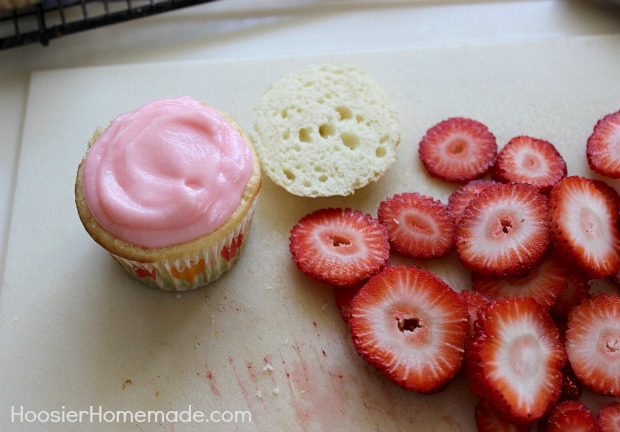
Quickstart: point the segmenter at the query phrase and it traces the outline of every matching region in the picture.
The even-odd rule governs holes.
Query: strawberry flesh
[[[403,388],[426,394],[434,393],[443,390],[461,368],[468,329],[468,312],[465,303],[455,291],[433,273],[413,266],[409,267],[400,265],[387,267],[369,280],[352,300],[349,323],[354,344],[360,356],[395,383]]]
[[[560,371],[566,360],[564,349],[559,339],[559,332],[553,321],[540,304],[531,298],[526,297],[490,301],[479,313],[475,328],[476,332],[474,340],[469,345],[467,355],[467,374],[470,387],[481,403],[508,421],[520,423],[531,423],[542,417],[557,400],[561,392],[562,376]]]
[[[598,173],[611,178],[620,178],[620,111],[606,115],[596,123],[592,133],[587,141],[586,148],[586,154],[589,166],[593,170]]]
[[[513,138],[502,148],[497,157],[493,171],[493,178],[499,182],[508,183],[512,182],[527,183],[539,188],[544,193],[548,193],[555,184],[567,175],[567,167],[563,158],[552,143],[545,140],[522,135]]]
[[[616,432],[620,431],[620,402],[616,401],[608,402],[599,409],[598,417],[597,417],[599,426],[602,432]]]
[[[425,259],[444,256],[452,250],[454,242],[455,223],[454,218],[443,203],[430,197],[416,193],[401,193],[387,199],[380,203],[378,211],[378,219],[387,228],[391,247],[402,255],[412,258]]]
[[[523,277],[509,278],[497,278],[476,273],[472,273],[472,288],[477,291],[491,298],[496,299],[516,297],[532,297],[548,311],[558,300],[568,286],[570,272],[556,253],[549,253],[541,262],[530,270]]]
[[[462,263],[474,272],[497,277],[510,277],[521,276],[541,260],[548,248],[550,241],[548,218],[548,198],[532,186],[525,184],[503,184],[499,183],[485,188],[471,200],[457,226],[455,243],[457,253]]]
[[[555,248],[568,265],[573,265],[579,268],[590,278],[594,279],[612,275],[620,266],[620,238],[617,225],[617,211],[610,206],[610,202],[594,183],[587,178],[576,176],[568,176],[554,186],[550,194],[551,236]]]
[[[466,182],[481,177],[490,170],[497,154],[497,147],[496,138],[483,123],[472,119],[461,117],[452,117],[438,123],[429,129],[419,144],[419,157],[424,166],[431,175],[450,182]]]
[[[551,307],[549,310],[550,315],[557,320],[566,321],[571,310],[575,306],[590,295],[591,286],[588,282],[588,279],[579,272],[572,268],[569,271],[568,283],[565,290],[562,294]]]
[[[584,385],[596,393],[611,396],[620,396],[620,300],[619,296],[603,293],[594,295],[583,301],[572,310],[568,318],[566,334],[566,349],[570,363],[575,374]]]
[[[314,279],[337,286],[351,286],[361,282],[384,268],[389,257],[389,244],[386,229],[376,220],[360,211],[348,209],[328,208],[316,211],[303,217],[291,230],[289,247],[295,263],[300,270]]]
[[[339,286],[334,287],[334,298],[336,306],[339,310],[342,318],[344,322],[348,324],[351,312],[351,303],[354,297],[358,292],[360,288],[360,285],[350,286],[351,287],[346,286],[338,287]]]
[[[478,403],[475,408],[475,417],[476,427],[478,432],[529,432],[532,428],[532,424],[526,424],[514,423],[507,420],[498,415],[497,413]]]
[[[449,211],[453,214],[456,223],[459,222],[465,209],[468,205],[472,198],[486,187],[498,183],[492,180],[478,179],[477,180],[473,180],[457,188],[449,197],[447,206]]]
[[[539,430],[546,432],[600,432],[598,424],[590,409],[580,402],[574,401],[566,401],[559,403],[551,409],[547,417],[539,426]]]

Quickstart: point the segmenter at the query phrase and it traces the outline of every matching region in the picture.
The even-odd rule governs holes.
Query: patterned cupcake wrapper
[[[204,286],[220,278],[226,271],[230,270],[239,258],[245,245],[250,230],[256,202],[256,198],[249,211],[237,226],[232,229],[223,240],[206,249],[182,259],[170,260],[164,260],[152,263],[145,263],[127,259],[111,254],[127,272],[145,284],[167,291],[185,291]]]

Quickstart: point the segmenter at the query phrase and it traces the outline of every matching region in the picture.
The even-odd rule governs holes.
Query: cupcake
[[[190,97],[156,100],[115,119],[103,131],[97,130],[78,169],[75,190],[77,210],[82,223],[91,237],[112,255],[126,271],[144,283],[166,290],[182,291],[205,285],[215,280],[232,267],[239,257],[247,239],[261,182],[261,167],[250,140],[236,123],[223,113]]]

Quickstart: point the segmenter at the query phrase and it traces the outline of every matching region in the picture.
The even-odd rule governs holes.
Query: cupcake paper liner
[[[256,203],[256,198],[251,207],[239,224],[232,228],[222,240],[199,252],[180,259],[159,261],[150,263],[144,263],[124,258],[111,253],[112,257],[130,274],[135,278],[148,285],[167,291],[185,291],[204,286],[218,279],[227,271],[232,268],[241,255],[249,234]]]

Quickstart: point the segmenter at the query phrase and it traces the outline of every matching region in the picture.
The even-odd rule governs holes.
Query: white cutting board
[[[417,159],[417,143],[427,128],[448,116],[469,116],[488,124],[502,146],[511,136],[526,134],[551,140],[566,157],[570,173],[591,175],[585,160],[585,142],[597,118],[620,108],[620,37],[593,38],[522,42],[511,44],[400,50],[291,58],[250,59],[120,66],[42,72],[33,74],[29,96],[0,311],[0,426],[9,431],[97,431],[360,430],[474,431],[473,400],[461,375],[442,393],[429,397],[401,390],[364,363],[355,352],[347,329],[333,303],[332,290],[303,276],[292,264],[288,249],[288,231],[307,212],[325,206],[350,206],[375,215],[380,200],[402,191],[418,191],[445,200],[456,187],[428,178]],[[383,84],[396,105],[402,121],[402,138],[397,161],[380,181],[347,198],[307,199],[292,196],[265,179],[248,247],[234,270],[209,287],[178,295],[154,290],[131,279],[83,230],[73,204],[74,174],[92,131],[112,118],[155,98],[191,95],[230,113],[249,130],[253,120],[253,109],[263,91],[279,76],[320,61],[357,63]],[[12,411],[44,412],[92,410],[167,411],[249,411],[252,423],[85,423],[11,423]],[[458,291],[469,286],[468,275],[452,256],[442,260],[419,264],[433,269]],[[605,399],[585,396],[596,409]]]

